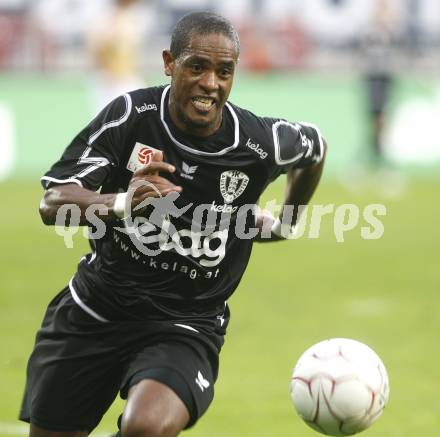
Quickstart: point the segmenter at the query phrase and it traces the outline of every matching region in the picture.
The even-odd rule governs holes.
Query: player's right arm
[[[90,215],[98,216],[106,222],[122,218],[147,198],[167,194],[172,191],[181,191],[165,177],[175,171],[173,166],[163,161],[162,153],[157,153],[150,164],[134,172],[128,186],[127,193],[99,194],[98,189],[111,180],[117,179],[123,166],[123,156],[127,153],[125,149],[136,127],[136,121],[131,94],[124,94],[109,104],[74,138],[61,157],[43,177],[42,182],[45,192],[40,205],[40,213],[44,223],[50,225],[67,225],[72,221],[68,218],[70,213],[80,213],[79,222],[75,219],[72,223],[83,225],[90,224]],[[58,213],[63,207],[63,215]],[[64,219],[65,223],[58,223]]]
[[[45,191],[39,209],[42,220],[47,225],[55,225],[65,226],[71,222],[65,214],[58,216],[59,209],[64,206],[75,205],[80,212],[79,225],[90,225],[90,215],[93,214],[105,222],[112,221],[121,217],[120,212],[116,208],[117,193],[101,194],[73,183],[53,185]],[[121,209],[130,212],[148,198],[164,196],[173,191],[181,192],[181,187],[175,185],[164,177],[159,176],[159,172],[166,175],[175,172],[175,167],[163,161],[161,155],[155,161],[135,172],[129,184],[124,201],[128,203]],[[57,223],[57,218],[63,217],[65,222]]]
[[[292,237],[304,207],[307,206],[319,183],[322,174],[327,148],[327,144],[316,126],[305,122],[297,123],[291,123],[280,119],[272,127],[275,149],[275,158],[277,173],[285,173],[287,176],[285,190],[284,201],[278,218],[273,217],[269,211],[257,211],[256,224],[260,232],[256,240],[260,242],[281,241]]]

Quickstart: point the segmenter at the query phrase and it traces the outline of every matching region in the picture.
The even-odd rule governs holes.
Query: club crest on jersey
[[[236,170],[230,170],[222,173],[220,177],[220,191],[224,199],[226,204],[230,204],[242,194],[246,188],[249,181],[249,177],[244,173],[240,171]]]
[[[134,172],[149,164],[152,160],[153,156],[155,152],[159,152],[159,150],[147,145],[137,142],[134,147],[127,164],[127,169]]]

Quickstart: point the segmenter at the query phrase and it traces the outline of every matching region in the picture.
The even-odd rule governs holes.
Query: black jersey
[[[290,167],[306,167],[322,159],[323,153],[322,139],[316,127],[305,123],[291,123],[281,119],[261,117],[228,102],[224,107],[221,127],[212,135],[204,138],[184,134],[174,126],[168,113],[169,86],[136,90],[114,100],[81,132],[77,135],[59,160],[42,179],[45,189],[53,184],[72,183],[103,193],[125,192],[134,171],[146,163],[154,150],[162,150],[165,161],[176,166],[176,172],[166,176],[175,184],[183,187],[182,193],[167,196],[167,210],[160,215],[152,203],[144,214],[129,221],[118,220],[107,226],[104,236],[93,241],[94,252],[82,259],[70,285],[75,301],[97,318],[104,320],[163,318],[183,320],[216,316],[223,311],[225,302],[237,287],[250,257],[253,239],[251,230],[255,222],[254,208],[267,185]]]

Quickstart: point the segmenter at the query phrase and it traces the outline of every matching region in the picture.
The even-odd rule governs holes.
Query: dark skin
[[[238,59],[238,55],[233,41],[221,34],[193,35],[188,46],[178,58],[174,59],[169,50],[163,52],[165,74],[171,77],[171,87],[169,103],[169,111],[173,122],[180,130],[199,136],[209,136],[218,129],[222,120],[222,110],[230,92]],[[189,414],[186,407],[177,395],[167,386],[152,380],[144,380],[130,388],[122,422],[122,433],[124,437],[173,437],[178,435],[185,427],[189,420]],[[44,224],[54,225],[58,209],[64,204],[71,203],[78,205],[82,213],[80,224],[88,225],[85,212],[90,205],[102,204],[105,208],[99,214],[100,218],[106,222],[116,219],[113,209],[116,194],[100,194],[86,189],[74,184],[54,185],[46,191],[40,205],[40,213]],[[133,208],[147,198],[163,196],[173,191],[181,192],[182,188],[169,181],[166,176],[176,171],[173,166],[163,161],[163,154],[157,154],[149,165],[135,172],[129,184],[128,190],[134,190],[131,207]],[[308,203],[318,183],[323,167],[323,161],[306,169],[294,169],[288,173],[284,204],[299,206]],[[85,431],[69,432],[51,432],[31,424],[30,437],[82,437],[88,435]],[[263,216],[258,216],[257,226],[260,230],[264,227],[272,225],[273,217],[263,220]],[[138,181],[146,181],[155,185],[157,191],[149,187],[133,188]],[[277,241],[282,239],[274,235],[261,241]]]
[[[97,211],[97,215],[105,222],[113,221],[117,218],[113,211],[113,205],[116,197],[116,193],[108,194],[102,194],[83,188],[76,184],[63,184],[54,186],[45,191],[39,210],[43,221],[47,225],[54,225],[58,209],[65,204],[73,203],[79,206],[81,213],[80,225],[89,225],[84,212],[89,207],[95,205],[105,205],[101,212]],[[181,192],[182,188],[173,184],[165,177],[159,176],[159,172],[164,175],[174,173],[175,167],[163,161],[162,153],[157,153],[149,165],[140,169],[134,173],[128,187],[128,190],[134,190],[131,207],[134,208],[147,198],[154,197],[165,196],[172,191]],[[150,186],[146,185],[136,188],[136,184],[142,181],[146,181],[154,185],[155,189]]]
[[[209,35],[193,35],[190,44],[178,58],[174,60],[170,50],[164,50],[163,57],[166,75],[171,76],[171,88],[169,104],[171,118],[178,128],[185,132],[198,136],[207,136],[213,134],[221,125],[223,107],[229,96],[232,87],[235,69],[238,61],[238,56],[234,43],[227,37],[221,34],[213,34]],[[210,103],[206,108],[197,105],[194,100],[198,97],[203,97],[209,99]]]
[[[308,204],[318,184],[322,174],[327,146],[326,142],[323,140],[324,152],[324,157],[320,162],[306,168],[293,168],[288,171],[283,205],[293,205],[294,207],[292,218],[292,227],[299,221],[298,210],[299,206]],[[273,223],[273,217],[261,214],[257,216],[256,225],[261,232],[263,229],[270,229]],[[261,243],[279,241],[284,241],[285,239],[272,233],[270,238],[261,238],[261,233],[259,238],[257,235],[257,241]],[[283,215],[283,206],[280,213],[280,219]],[[267,231],[264,235],[268,235]]]

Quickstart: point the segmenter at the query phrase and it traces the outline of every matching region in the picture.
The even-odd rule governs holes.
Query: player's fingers
[[[135,189],[153,187],[157,187],[174,186],[173,182],[163,177],[156,175],[144,175],[146,176],[134,178],[130,181],[129,186],[130,189]]]
[[[175,171],[175,167],[172,165],[162,161],[152,161],[147,165],[138,170],[133,174],[133,178],[141,177],[147,175],[157,174],[159,172],[172,173]]]
[[[155,151],[152,156],[152,162],[163,162],[163,152],[161,151]],[[155,171],[150,174],[158,175],[159,171]]]
[[[142,203],[145,199],[152,198],[159,198],[164,197],[170,193],[173,192],[182,192],[182,187],[178,186],[172,186],[174,187],[169,187],[158,190],[151,190],[140,193],[136,193],[136,195],[134,198],[134,204],[138,204]]]
[[[144,194],[144,197],[153,197],[157,198],[160,197],[164,197],[168,194],[172,192],[178,192],[178,193],[182,192],[182,187],[178,186],[173,186],[175,187],[169,187],[156,191],[155,190],[148,192]]]
[[[152,158],[152,162],[162,162],[163,160],[163,152],[161,151],[155,151],[153,154]]]
[[[184,189],[180,186],[172,186],[174,187],[170,187],[165,189],[160,193],[164,196],[172,192],[176,192],[181,193],[183,190]]]
[[[129,185],[129,190],[133,192],[135,197],[141,197],[145,195],[149,196],[156,192],[158,196],[166,194],[173,191],[180,192],[182,191],[182,187],[174,185],[173,183],[166,179],[158,176],[154,176],[150,175],[147,180],[139,180],[135,181]]]
[[[140,198],[143,197],[158,197],[163,196],[171,192],[182,192],[182,187],[178,186],[171,185],[168,185],[164,186],[157,186],[141,189],[136,190],[134,197]]]

